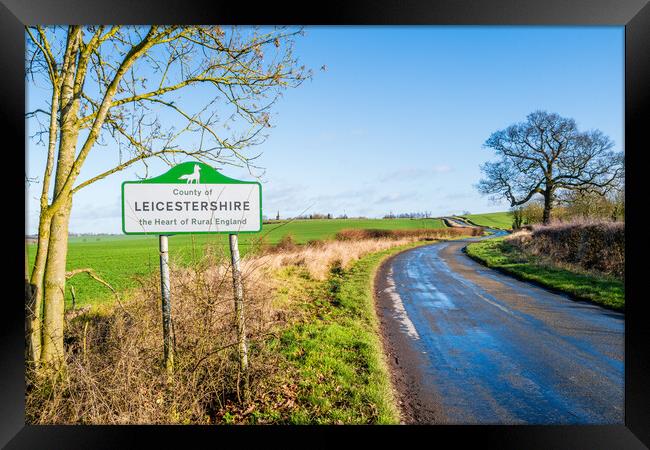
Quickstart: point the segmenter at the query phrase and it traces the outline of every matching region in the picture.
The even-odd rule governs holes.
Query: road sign
[[[186,162],[173,167],[168,172],[155,178],[139,181],[127,181],[122,184],[122,229],[125,234],[171,234],[194,233],[248,233],[261,231],[262,223],[262,202],[261,183],[237,180],[225,176],[208,165],[198,162]]]

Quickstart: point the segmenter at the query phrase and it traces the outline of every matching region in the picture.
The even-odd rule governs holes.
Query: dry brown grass
[[[415,241],[405,238],[388,240],[368,239],[356,241],[330,241],[317,245],[306,245],[297,247],[293,250],[278,251],[272,250],[258,256],[246,259],[244,264],[253,268],[262,267],[268,271],[272,271],[287,266],[293,266],[304,267],[313,279],[322,280],[327,278],[330,267],[336,262],[340,263],[343,268],[347,268],[352,263],[366,254]]]
[[[319,280],[324,280],[327,276],[331,267],[335,263],[339,264],[345,269],[353,262],[367,254],[383,250],[392,247],[423,240],[445,239],[469,235],[473,236],[482,234],[482,228],[443,228],[435,229],[391,230],[361,229],[341,230],[333,241],[314,241],[302,246],[295,245],[291,240],[286,238],[275,247],[271,247],[260,255],[246,260],[249,265],[264,267],[271,270],[290,265],[305,267],[313,278]]]
[[[625,230],[624,222],[599,221],[591,220],[580,220],[571,222],[557,223],[545,226],[535,225],[526,230],[515,233],[507,238],[508,241],[527,253],[556,263],[572,265],[587,270],[623,279],[625,270]]]
[[[174,377],[169,384],[162,363],[162,333],[159,277],[152,276],[140,280],[140,287],[107,313],[87,312],[69,320],[66,331],[66,349],[67,371],[59,382],[31,379],[26,398],[26,422],[33,424],[133,424],[248,422],[252,411],[270,411],[282,415],[283,408],[290,408],[296,381],[291,369],[269,343],[274,331],[296,319],[290,310],[272,306],[278,282],[273,276],[275,271],[286,266],[303,267],[313,279],[325,280],[332,266],[347,267],[353,262],[367,254],[418,240],[459,236],[455,229],[445,233],[435,230],[397,232],[383,237],[355,239],[375,232],[354,233],[346,231],[335,241],[319,241],[299,246],[287,239],[273,248],[248,256],[241,261],[244,278],[246,326],[250,347],[250,380],[252,405],[239,406],[239,371],[230,266],[224,254],[209,253],[191,268],[172,265],[171,288],[175,366]]]
[[[356,241],[366,239],[411,239],[422,240],[445,239],[463,236],[477,236],[483,234],[483,228],[477,227],[449,227],[445,228],[425,229],[405,229],[397,230],[375,229],[348,229],[340,231],[336,236],[336,239],[342,241]]]

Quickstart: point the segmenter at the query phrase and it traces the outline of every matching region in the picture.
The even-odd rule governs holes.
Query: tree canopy
[[[544,197],[544,223],[549,222],[553,205],[564,192],[575,191],[604,195],[622,184],[624,173],[624,156],[622,152],[613,151],[614,143],[599,130],[579,131],[575,120],[544,111],[535,111],[527,116],[526,121],[514,124],[503,130],[495,131],[483,145],[495,151],[498,159],[480,165],[485,177],[477,185],[479,192],[508,200],[512,206],[522,205],[538,194]]]
[[[260,144],[265,136],[264,129],[270,126],[270,110],[284,88],[297,86],[311,74],[303,66],[299,67],[293,55],[294,39],[302,30],[282,28],[228,28],[217,26],[166,26],[138,27],[75,26],[69,27],[27,27],[26,71],[29,84],[43,85],[59,97],[55,101],[27,113],[28,118],[39,118],[35,137],[44,135],[56,140],[56,131],[42,117],[52,118],[52,106],[59,119],[66,110],[75,109],[74,120],[84,138],[80,143],[74,166],[79,169],[93,145],[114,144],[119,153],[119,164],[74,187],[75,191],[133,163],[155,157],[171,164],[187,156],[218,165],[250,163],[259,155],[250,153],[251,146]],[[66,96],[66,84],[70,89]]]

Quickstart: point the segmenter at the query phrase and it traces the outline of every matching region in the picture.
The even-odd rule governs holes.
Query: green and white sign
[[[122,184],[122,229],[125,234],[169,234],[192,233],[241,233],[260,232],[262,225],[262,199],[261,184],[256,182],[236,180],[223,175],[208,165],[198,162],[186,162],[173,167],[168,172],[155,178],[139,181],[127,181]]]

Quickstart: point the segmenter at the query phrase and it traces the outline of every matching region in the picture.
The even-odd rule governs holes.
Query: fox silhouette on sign
[[[187,184],[194,182],[198,184],[200,180],[200,173],[201,167],[197,164],[195,164],[193,173],[180,176],[179,179],[183,180],[187,180]]]

